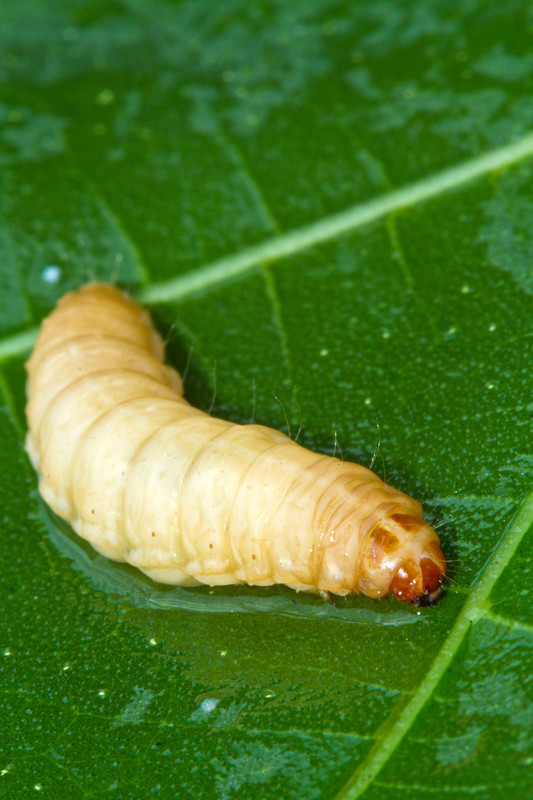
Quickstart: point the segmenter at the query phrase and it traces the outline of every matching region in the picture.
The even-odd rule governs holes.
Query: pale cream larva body
[[[65,296],[44,323],[28,364],[27,451],[39,475],[40,492],[50,507],[104,555],[136,566],[156,581],[181,585],[246,583],[254,585],[285,584],[298,590],[365,594],[375,598],[391,593],[411,603],[433,602],[439,593],[446,566],[435,531],[424,522],[419,503],[389,486],[364,467],[311,452],[277,431],[258,425],[238,425],[215,418],[189,405],[183,397],[179,373],[162,363],[164,348],[148,314],[113,286],[93,284]]]

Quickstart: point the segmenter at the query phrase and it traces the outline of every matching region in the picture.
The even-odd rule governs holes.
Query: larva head
[[[362,572],[362,580],[378,587],[379,595],[390,593],[400,600],[415,605],[432,605],[438,602],[443,592],[442,586],[446,570],[446,564],[437,535],[429,525],[409,514],[397,512],[387,517],[374,527],[370,533],[365,550],[365,568]]]

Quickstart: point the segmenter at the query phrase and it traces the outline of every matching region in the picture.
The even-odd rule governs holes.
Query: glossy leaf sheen
[[[533,65],[527,33],[533,22],[527,3],[473,0],[458,7],[440,0],[391,3],[314,1],[248,3],[26,0],[0,7],[0,251],[0,343],[2,407],[1,694],[0,793],[17,798],[152,797],[404,800],[405,796],[500,798],[526,794],[533,782],[532,445],[533,139]],[[441,535],[451,574],[448,592],[438,608],[416,611],[394,602],[354,598],[335,607],[279,589],[178,590],[157,586],[133,570],[108,562],[52,519],[36,494],[35,478],[24,453],[24,360],[37,325],[64,292],[93,278],[118,281],[152,306],[157,323],[169,339],[169,360],[186,374],[189,400],[230,420],[260,422],[289,431],[307,446],[370,465],[389,482],[421,499]]]

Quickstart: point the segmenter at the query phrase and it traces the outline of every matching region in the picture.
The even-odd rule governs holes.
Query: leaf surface
[[[160,797],[402,800],[408,795],[496,798],[527,792],[533,780],[533,626],[529,584],[533,576],[532,412],[533,64],[527,36],[532,12],[519,1],[500,4],[471,0],[458,10],[442,0],[403,2],[178,2],[24,0],[0,7],[0,252],[0,386],[2,397],[2,565],[0,791],[14,799],[36,790],[48,798]],[[438,607],[416,611],[391,600],[350,599],[332,607],[281,588],[182,589],[158,586],[133,570],[100,557],[45,511],[24,450],[24,362],[38,325],[63,293],[92,279],[117,281],[150,307],[168,342],[168,360],[185,374],[188,400],[229,420],[260,422],[289,432],[310,448],[356,460],[422,501],[451,565],[448,591]]]

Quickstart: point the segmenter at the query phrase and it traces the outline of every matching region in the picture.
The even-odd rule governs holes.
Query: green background
[[[1,452],[0,795],[10,798],[314,798],[525,797],[533,782],[532,446],[533,138],[533,8],[528,3],[432,0],[337,2],[330,0],[187,2],[127,0],[8,0],[0,5],[0,268]],[[149,305],[168,342],[169,360],[185,374],[189,401],[232,420],[260,422],[287,431],[312,449],[359,461],[422,501],[451,565],[447,593],[438,607],[417,611],[390,600],[350,599],[332,607],[283,589],[183,590],[157,586],[133,570],[101,558],[49,515],[37,496],[35,478],[24,451],[24,362],[39,322],[64,292],[92,279],[117,281]]]

